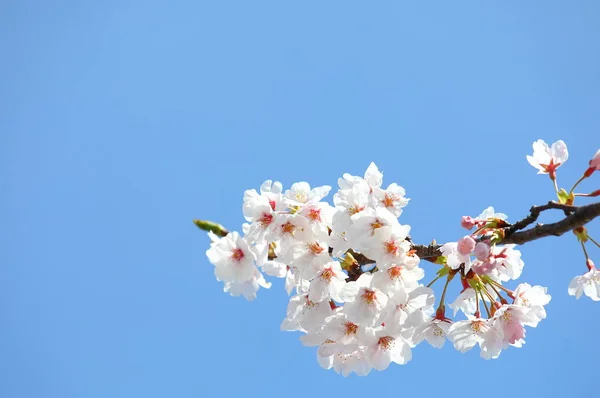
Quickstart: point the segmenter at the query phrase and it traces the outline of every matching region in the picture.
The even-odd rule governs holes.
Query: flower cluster
[[[413,347],[424,341],[439,349],[447,340],[461,353],[479,345],[481,358],[495,359],[509,346],[521,347],[525,342],[526,326],[535,328],[546,315],[545,307],[551,299],[545,287],[519,283],[513,290],[504,285],[521,277],[524,265],[515,244],[501,244],[508,235],[532,223],[525,219],[513,225],[507,221],[507,216],[489,207],[476,217],[463,216],[459,224],[470,232],[457,241],[428,247],[413,244],[409,236],[410,226],[400,223],[399,218],[408,202],[404,188],[396,184],[383,187],[383,175],[372,162],[362,177],[345,174],[338,181],[339,188],[333,196],[333,206],[323,200],[331,190],[330,186],[312,187],[306,182],[293,183],[285,192],[280,182],[265,181],[259,190],[247,190],[244,195],[243,214],[247,222],[242,228],[243,235],[227,231],[219,224],[197,220],[199,227],[208,231],[212,242],[206,256],[214,266],[215,277],[224,283],[224,291],[253,301],[259,289],[272,286],[263,275],[283,278],[290,299],[281,330],[303,332],[300,340],[304,345],[317,347],[318,362],[324,368],[346,375],[353,373],[364,376],[374,370],[385,370],[391,363],[404,364],[411,360]],[[590,197],[600,196],[600,189],[587,194],[573,192],[578,184],[600,169],[600,151],[596,152],[582,176],[569,191],[559,188],[556,170],[568,160],[567,145],[561,140],[550,145],[539,139],[533,145],[533,155],[527,157],[528,162],[552,181],[558,200],[538,208],[564,210],[566,214],[575,211],[574,201],[577,196]],[[584,294],[593,300],[600,301],[600,274],[589,257],[585,244],[591,242],[600,247],[582,225],[573,230],[585,253],[587,272],[574,278],[568,288],[568,293],[578,298]],[[421,282],[425,277],[425,270],[419,266],[424,259],[429,267],[437,267],[434,278],[426,285]],[[460,293],[446,305],[449,284],[459,281]],[[437,299],[432,287],[437,281],[444,285]],[[453,314],[447,314],[447,305]]]
[[[485,359],[497,358],[503,349],[524,344],[525,326],[535,327],[546,316],[544,306],[551,300],[544,287],[519,284],[513,292],[501,284],[519,277],[524,265],[519,251],[512,245],[495,245],[497,231],[507,225],[506,216],[488,208],[478,217],[463,217],[460,225],[475,232],[457,241],[441,246],[441,256],[426,258],[432,267],[438,267],[436,277],[426,286],[421,283],[425,273],[409,236],[410,226],[400,223],[399,218],[408,202],[403,188],[395,183],[383,188],[383,175],[373,162],[362,177],[345,174],[338,181],[339,188],[333,197],[333,206],[323,200],[331,188],[327,186],[312,188],[305,182],[294,183],[286,192],[279,182],[265,181],[259,191],[249,190],[244,193],[243,214],[248,223],[243,226],[243,237],[234,231],[221,238],[210,232],[212,243],[206,255],[215,266],[215,276],[226,285],[224,290],[235,296],[242,295],[249,300],[254,299],[260,287],[269,288],[263,274],[285,279],[286,291],[291,295],[286,316],[281,325],[282,330],[303,332],[301,340],[304,345],[317,347],[317,358],[322,367],[347,375],[353,373],[366,376],[372,369],[383,370],[392,362],[404,364],[411,360],[413,347],[424,341],[440,349],[448,339],[458,351],[465,352],[478,344]],[[453,280],[461,282],[462,292],[450,305],[455,317],[460,310],[466,320],[453,320],[446,316],[446,289]],[[437,302],[432,286],[438,280],[445,281],[441,296]]]

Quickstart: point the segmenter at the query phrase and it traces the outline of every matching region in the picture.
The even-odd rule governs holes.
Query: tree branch
[[[544,225],[540,224],[528,230],[515,232],[505,237],[500,243],[505,244],[522,244],[548,236],[559,236],[574,229],[584,225],[600,215],[600,202],[577,207],[571,206],[574,209],[569,209],[570,214],[562,220],[554,223]]]
[[[498,242],[500,244],[522,244],[545,237],[552,236],[560,236],[567,232],[584,225],[588,223],[600,215],[600,202],[582,206],[573,206],[561,204],[554,202],[548,202],[547,204],[538,206],[532,206],[529,215],[523,219],[512,225],[504,228],[505,238]],[[556,209],[563,210],[566,216],[563,220],[549,224],[538,224],[533,228],[524,231],[520,231],[536,221],[540,213],[550,209]],[[422,259],[430,261],[443,254],[440,252],[441,245],[413,245],[412,249],[416,250],[416,254]],[[365,264],[371,263],[371,260],[364,258]]]
[[[553,201],[549,201],[546,205],[534,206],[530,207],[530,213],[528,216],[505,229],[505,238],[511,235],[515,232],[521,230],[525,228],[536,221],[539,216],[541,212],[551,209],[558,209],[563,210],[566,217],[576,211],[578,207],[570,205],[562,204]]]

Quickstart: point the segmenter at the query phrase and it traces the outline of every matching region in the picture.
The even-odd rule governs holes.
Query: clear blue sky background
[[[489,204],[518,220],[531,206],[553,198],[550,180],[535,173],[525,160],[534,139],[566,140],[572,158],[559,173],[560,182],[574,182],[600,143],[600,23],[599,1],[463,1],[459,2],[255,1],[3,1],[0,5],[0,192],[0,397],[289,397],[407,395],[463,396],[471,388],[491,398],[517,394],[563,396],[596,393],[600,304],[566,295],[570,278],[585,271],[583,256],[573,235],[531,243],[522,249],[526,265],[522,280],[548,286],[553,297],[546,320],[528,332],[526,347],[509,349],[496,361],[482,361],[475,350],[463,356],[448,345],[441,351],[422,345],[415,349],[413,362],[362,378],[344,378],[317,366],[315,349],[301,347],[297,334],[278,331],[288,301],[280,280],[253,303],[224,294],[204,254],[210,240],[191,223],[192,218],[210,218],[236,229],[242,224],[241,204],[244,189],[257,188],[266,179],[279,179],[287,188],[295,181],[334,185],[342,173],[362,174],[372,160],[385,172],[385,181],[402,183],[412,201],[400,220],[413,226],[412,235],[419,242],[455,240],[461,236],[460,215],[476,215]],[[600,175],[582,188],[597,189]],[[590,251],[600,264],[600,251]]]

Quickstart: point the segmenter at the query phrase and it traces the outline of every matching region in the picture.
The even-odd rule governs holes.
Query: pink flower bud
[[[595,265],[593,261],[589,258],[586,261],[586,265],[590,271],[595,269]]]
[[[462,238],[457,242],[457,249],[460,254],[464,255],[468,255],[474,250],[476,243],[476,241],[470,236],[466,236]]]
[[[594,171],[599,170],[600,170],[600,150],[598,150],[593,157],[589,162],[589,168],[585,171],[584,176],[586,178],[592,175]]]
[[[496,267],[496,260],[494,259],[489,259],[485,261],[477,264],[472,265],[472,269],[476,274],[481,275],[486,275],[493,271]]]
[[[593,158],[590,160],[589,165],[590,167],[595,169],[596,170],[600,170],[600,150],[598,150],[595,154]]]
[[[466,229],[469,230],[470,230],[474,227],[476,223],[474,219],[469,216],[463,216],[461,219],[461,226]]]
[[[490,247],[487,243],[483,242],[478,242],[475,247],[474,252],[477,259],[481,261],[485,261],[489,257],[490,251]]]

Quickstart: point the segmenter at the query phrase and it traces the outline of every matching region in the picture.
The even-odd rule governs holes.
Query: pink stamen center
[[[244,257],[245,256],[243,251],[239,248],[238,248],[234,250],[231,255],[231,259],[237,262],[240,262]]]

